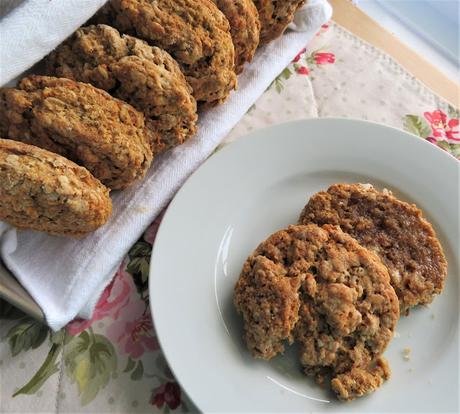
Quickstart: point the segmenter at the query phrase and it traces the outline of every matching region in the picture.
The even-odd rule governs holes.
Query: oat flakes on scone
[[[260,23],[257,9],[252,0],[213,0],[229,21],[232,38],[235,50],[235,70],[238,75],[243,71],[244,64],[251,61],[259,44],[260,28]]]
[[[260,43],[265,44],[282,35],[289,23],[293,20],[295,12],[305,3],[305,0],[253,0],[258,10],[261,24]]]
[[[228,21],[211,0],[111,0],[90,22],[104,23],[116,28],[121,32],[143,39],[153,46],[157,46],[169,52],[179,64],[192,88],[194,97],[202,107],[212,106],[225,101],[229,94],[236,86],[236,75],[234,69],[234,50]]]
[[[112,189],[121,189],[127,187],[144,176],[152,161],[152,152],[150,145],[154,132],[145,127],[144,116],[130,105],[114,98],[104,91],[87,84],[67,79],[41,76],[30,76],[21,81],[18,88],[0,88],[0,136],[25,142],[59,154],[85,167],[106,186]]]
[[[48,74],[88,83],[105,90],[114,96],[129,103],[144,114],[148,125],[158,131],[158,142],[153,142],[153,151],[155,155],[164,150],[180,145],[196,131],[197,113],[196,102],[191,94],[192,90],[175,60],[165,51],[157,47],[150,46],[145,42],[128,35],[122,35],[115,29],[106,25],[94,25],[80,28],[46,58],[46,70]]]
[[[334,388],[340,398],[349,399],[371,392],[382,382],[369,380],[382,372],[375,370],[375,365],[391,339],[399,316],[399,305],[386,268],[375,254],[360,246],[352,237],[333,226],[318,226],[312,224],[291,226],[275,233],[259,245],[245,263],[235,289],[234,304],[243,317],[245,341],[254,356],[268,360],[283,350],[285,340],[298,342],[300,352],[300,361],[307,375],[313,375],[319,383],[328,378],[337,379],[347,386]],[[352,387],[347,383],[362,376],[361,386]],[[350,390],[347,398],[345,388]]]
[[[52,234],[79,237],[96,230],[108,220],[112,210],[112,206],[108,189],[85,169],[61,156],[34,146],[11,140],[0,139],[0,219],[22,229],[28,229],[46,232]]]
[[[423,216],[421,210],[414,205],[399,200],[387,191],[381,192],[366,184],[334,184],[325,192],[320,192],[312,196],[302,212],[299,220],[300,224],[315,223],[319,225],[328,224],[338,225],[366,248],[376,253],[387,267],[391,277],[391,282],[398,296],[401,308],[401,314],[407,314],[412,306],[431,303],[433,298],[442,291],[447,273],[447,263],[440,243],[431,224]]]

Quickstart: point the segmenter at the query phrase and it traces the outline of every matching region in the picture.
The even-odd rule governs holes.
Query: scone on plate
[[[181,144],[195,133],[197,117],[195,100],[191,94],[192,90],[175,60],[165,51],[157,47],[151,47],[145,42],[127,35],[122,35],[114,28],[104,25],[81,27],[46,58],[46,69],[48,74],[89,83],[96,87],[107,91],[114,96],[129,103],[145,115],[148,125],[158,131],[158,142],[153,143],[154,154]]]
[[[305,0],[253,0],[258,10],[261,24],[260,41],[261,44],[265,44],[282,35],[290,22],[293,20],[295,12],[304,4]]]
[[[9,88],[0,88],[0,136],[25,142],[59,154],[85,167],[104,184],[113,190],[125,188],[144,176],[152,161],[152,154],[150,143],[153,132],[145,127],[143,115],[131,106],[90,85],[62,78],[31,76],[22,80],[19,84],[19,89]]]
[[[236,75],[234,69],[234,50],[228,21],[211,0],[111,0],[92,20],[92,22],[103,23],[113,26],[121,32],[143,39],[153,46],[157,46],[169,52],[179,64],[192,88],[194,97],[201,106],[211,106],[225,101],[229,94],[236,86]]]
[[[376,369],[379,359],[392,338],[399,315],[399,303],[386,268],[375,254],[360,246],[358,242],[335,226],[319,226],[312,224],[291,226],[275,233],[259,245],[245,263],[235,289],[234,301],[237,311],[243,316],[245,341],[254,356],[268,360],[284,349],[284,342],[297,342],[300,350],[300,361],[307,375],[313,375],[319,383],[329,378],[335,379],[333,387],[339,398],[352,399],[366,394],[376,389],[389,374],[387,370]]]
[[[61,156],[39,148],[16,141],[0,139],[0,219],[5,221],[21,229],[28,229],[47,232],[55,235],[76,236],[82,236],[97,229],[107,221],[112,211],[112,206],[108,189],[90,174],[88,170],[75,164]]]
[[[229,21],[232,38],[235,50],[235,70],[238,75],[243,71],[244,64],[251,61],[259,44],[260,28],[260,23],[257,9],[252,0],[213,0]]]
[[[441,246],[431,225],[423,216],[421,210],[414,205],[399,200],[388,191],[380,192],[368,184],[334,184],[325,192],[320,192],[312,196],[302,212],[299,220],[301,224],[315,223],[319,225],[328,224],[336,225],[356,239],[360,244],[377,254],[389,270],[392,284],[398,296],[402,314],[407,314],[410,308],[416,305],[430,303],[436,294],[441,293],[447,274],[447,263]]]
[[[246,344],[254,357],[267,360],[284,351],[284,341],[293,342],[293,330],[298,318],[300,304],[299,291],[302,279],[289,274],[289,270],[281,263],[271,260],[258,252],[261,245],[246,261],[235,289],[234,301],[237,311],[243,316],[244,324],[244,336]]]

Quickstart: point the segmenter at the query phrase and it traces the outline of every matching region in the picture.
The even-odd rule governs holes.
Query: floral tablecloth
[[[4,302],[0,302],[0,413],[47,412],[124,412],[184,412],[197,410],[188,399],[168,367],[155,334],[149,309],[148,281],[150,252],[161,217],[158,217],[127,255],[111,283],[105,290],[90,321],[74,321],[59,332],[53,332]],[[301,51],[276,79],[224,141],[221,147],[255,129],[286,121],[314,117],[343,117],[370,120],[403,129],[431,142],[460,159],[459,112],[430,91],[410,75],[387,55],[361,40],[334,23],[324,25],[313,41]]]

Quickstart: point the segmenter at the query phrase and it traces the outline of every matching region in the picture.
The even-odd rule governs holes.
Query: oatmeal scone
[[[337,184],[332,186],[325,192],[320,192],[312,196],[300,215],[299,223],[304,224],[310,223],[339,225],[343,231],[347,232],[361,244],[378,255],[389,270],[392,284],[398,296],[402,314],[407,314],[410,308],[418,304],[428,304],[433,300],[434,296],[442,291],[447,273],[447,263],[441,246],[431,225],[423,216],[421,210],[414,205],[398,200],[389,191],[379,192],[370,185],[358,184]]]
[[[291,344],[293,340],[292,331],[298,320],[300,301],[298,292],[303,279],[289,274],[289,270],[281,263],[275,262],[259,254],[257,249],[244,264],[242,272],[235,288],[234,303],[238,312],[242,314],[244,322],[244,335],[246,344],[254,357],[262,359],[269,359],[284,351],[284,341],[288,340]]]
[[[109,24],[122,32],[142,39],[169,52],[178,62],[193,90],[193,95],[201,106],[211,106],[225,101],[231,90],[236,88],[236,75],[234,69],[234,50],[228,21],[211,0],[111,0],[92,20],[92,22]]]
[[[318,226],[312,224],[291,226],[275,233],[259,245],[246,262],[235,289],[234,303],[237,309],[243,316],[246,343],[254,356],[267,360],[283,350],[283,340],[295,341],[299,346],[301,363],[307,375],[313,375],[319,383],[330,377],[334,378],[341,374],[355,377],[358,368],[373,376],[373,365],[384,351],[392,337],[399,315],[399,305],[386,268],[375,254],[362,247],[350,236],[334,226]],[[368,392],[375,388],[375,382],[368,381]]]
[[[115,29],[106,25],[93,25],[79,29],[46,58],[46,70],[48,74],[88,83],[105,90],[114,96],[129,103],[144,114],[149,125],[159,132],[159,142],[154,142],[154,154],[181,144],[196,131],[196,102],[191,94],[192,90],[175,60],[165,51],[157,47],[151,47],[145,42],[127,35],[122,35]]]
[[[16,141],[0,139],[0,219],[5,221],[21,229],[28,229],[47,232],[56,235],[62,235],[79,237],[95,230],[107,221],[112,211],[112,206],[108,189],[90,174],[85,168],[81,167],[61,156],[39,148]]]
[[[258,10],[260,22],[261,22],[260,43],[263,44],[267,43],[276,38],[282,35],[289,23],[293,20],[295,12],[305,3],[305,0],[253,0]]]
[[[19,89],[7,88],[0,89],[0,136],[20,141],[40,147],[59,154],[85,167],[104,184],[112,189],[123,189],[144,176],[152,161],[152,152],[150,146],[152,131],[145,127],[143,115],[128,104],[112,97],[107,93],[90,85],[62,78],[31,76],[22,80],[19,84]]]
[[[244,64],[251,61],[259,44],[260,28],[260,23],[257,9],[252,0],[213,0],[229,21],[232,38],[235,50],[235,70],[237,74],[242,73]]]

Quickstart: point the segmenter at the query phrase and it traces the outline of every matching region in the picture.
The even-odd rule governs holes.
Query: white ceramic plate
[[[150,293],[155,326],[165,355],[178,380],[198,408],[205,412],[408,412],[427,412],[458,411],[459,367],[459,190],[460,164],[446,153],[421,139],[398,130],[368,122],[333,119],[319,119],[285,124],[258,131],[228,146],[213,156],[196,171],[175,197],[162,222],[155,244],[151,260]],[[392,378],[373,394],[350,403],[339,403],[330,392],[319,387],[301,374],[293,348],[268,362],[254,360],[246,350],[242,340],[242,324],[232,305],[233,288],[246,258],[258,244],[273,232],[295,222],[302,208],[312,194],[338,182],[364,182],[391,189],[399,198],[418,204],[433,224],[445,250],[449,264],[449,274],[445,290],[429,307],[417,309],[398,323],[399,337],[394,338],[386,352],[393,372]],[[411,348],[410,361],[403,358],[404,348]]]

